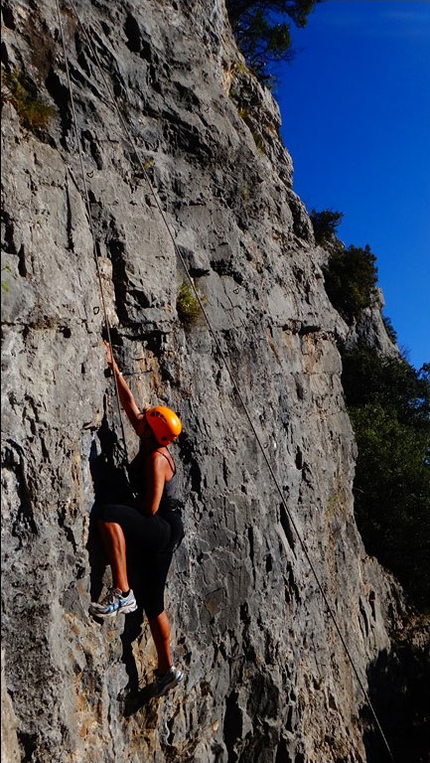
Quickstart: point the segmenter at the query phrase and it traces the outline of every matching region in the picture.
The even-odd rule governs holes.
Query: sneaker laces
[[[112,604],[117,598],[121,596],[121,592],[120,590],[115,588],[111,588],[103,600],[102,603],[104,605]]]

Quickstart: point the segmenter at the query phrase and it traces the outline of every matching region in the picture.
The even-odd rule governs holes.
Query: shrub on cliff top
[[[322,245],[331,241],[335,235],[338,227],[342,221],[343,213],[331,210],[324,210],[318,213],[315,209],[311,209],[310,216],[314,232],[316,243]]]
[[[342,316],[348,324],[352,324],[365,308],[371,306],[375,299],[377,278],[376,258],[367,244],[364,249],[350,245],[347,249],[338,246],[330,256],[327,264],[323,269],[326,291],[331,303]]]

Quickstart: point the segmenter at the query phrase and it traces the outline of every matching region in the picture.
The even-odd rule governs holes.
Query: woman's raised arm
[[[106,351],[106,359],[107,363],[111,368],[115,377],[120,401],[130,423],[138,435],[142,435],[145,422],[145,416],[138,406],[130,389],[112,354],[110,344],[104,339]]]

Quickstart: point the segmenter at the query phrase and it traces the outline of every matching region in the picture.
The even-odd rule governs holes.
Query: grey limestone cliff
[[[26,86],[53,109],[49,123],[36,129],[23,122],[15,102],[3,104],[2,353],[2,566],[3,572],[2,763],[366,763],[374,722],[362,689],[369,691],[368,669],[391,650],[391,628],[402,621],[402,592],[396,583],[364,549],[353,514],[354,439],[343,396],[338,342],[349,331],[326,297],[321,267],[328,254],[316,245],[306,208],[292,189],[292,160],[279,137],[280,115],[276,102],[247,71],[235,45],[222,0],[76,1],[4,0],[2,65],[26,77]],[[102,335],[108,322],[119,362],[141,404],[161,401],[179,410],[185,431],[175,448],[185,499],[186,536],[174,559],[167,592],[175,659],[185,672],[183,685],[163,699],[148,699],[144,687],[151,679],[156,657],[145,621],[131,616],[100,625],[88,615],[89,601],[109,583],[109,572],[91,521],[100,466],[108,449],[111,469],[100,477],[105,490],[121,466],[121,451],[136,452],[133,434],[119,415],[112,378],[107,375]],[[207,317],[186,328],[177,311],[178,290],[191,278]],[[381,347],[392,347],[380,326]]]

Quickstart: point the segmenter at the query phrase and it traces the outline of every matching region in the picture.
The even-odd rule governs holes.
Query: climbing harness
[[[288,507],[282,490],[269,459],[264,445],[257,431],[223,349],[192,278],[184,258],[177,244],[158,197],[126,122],[111,91],[109,84],[106,79],[97,53],[81,21],[73,0],[68,0],[75,15],[79,25],[91,50],[108,93],[110,101],[117,113],[127,138],[131,145],[155,202],[177,256],[189,281],[216,347],[218,354],[229,376],[234,390],[239,400],[277,491],[284,509],[295,532],[301,547],[321,594],[328,613],[332,620],[346,655],[374,720],[390,759],[394,763],[394,757],[372,702],[361,678],[349,648],[343,635],[332,607],[292,514]],[[94,251],[97,263],[97,256],[95,246],[95,237],[91,219],[91,212],[80,144],[68,65],[66,49],[59,5],[59,0],[57,0],[57,7],[65,61],[67,79],[72,105],[73,117],[80,157],[82,173],[90,223],[94,244]],[[97,270],[100,281],[103,308],[107,327],[109,326],[104,302],[100,272],[97,264]],[[119,396],[115,378],[117,397],[119,406]],[[108,327],[109,341],[112,350],[109,328]]]

